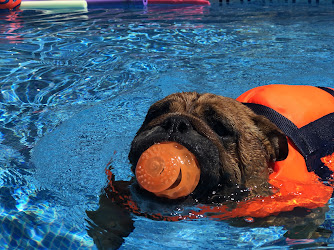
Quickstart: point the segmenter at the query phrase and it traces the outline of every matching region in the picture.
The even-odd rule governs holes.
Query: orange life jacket
[[[281,85],[268,85],[255,88],[246,92],[236,99],[249,107],[255,112],[265,116],[277,125],[281,130],[287,134],[289,151],[288,156],[285,160],[275,162],[273,168],[274,172],[269,177],[269,183],[279,191],[270,196],[251,200],[246,202],[240,202],[239,206],[232,211],[225,212],[223,216],[234,217],[250,216],[253,217],[264,217],[273,214],[285,211],[290,211],[297,207],[303,207],[311,209],[318,207],[324,206],[332,196],[333,190],[332,185],[327,185],[322,181],[327,179],[327,184],[333,180],[334,162],[334,90],[329,88],[320,88],[311,86]],[[210,208],[202,208],[208,212],[216,211],[215,217],[221,218],[217,208],[212,207]]]
[[[274,172],[269,179],[286,179],[286,180],[307,182],[313,178],[313,173],[315,166],[307,166],[307,161],[310,156],[318,151],[323,149],[328,143],[333,144],[334,136],[334,119],[333,115],[334,111],[334,91],[328,87],[326,92],[321,88],[311,86],[285,85],[268,85],[255,88],[248,91],[241,95],[237,100],[244,103],[257,113],[265,116],[277,125],[288,137],[289,154],[285,160],[276,162],[274,166]],[[322,173],[317,174],[322,177]]]
[[[151,214],[143,213],[139,207],[133,200],[130,194],[121,198],[123,204],[136,214],[148,217],[152,219],[172,221],[208,217],[221,220],[238,217],[264,217],[286,211],[290,211],[297,207],[303,207],[311,209],[324,206],[332,196],[333,188],[328,183],[332,181],[334,167],[334,90],[329,88],[320,88],[309,86],[268,85],[251,89],[236,99],[245,104],[259,114],[264,115],[278,126],[287,135],[289,152],[288,157],[282,161],[275,162],[273,168],[274,172],[269,177],[269,182],[276,191],[273,195],[266,197],[260,197],[241,202],[232,210],[223,205],[219,206],[197,205],[195,209],[191,209],[181,214],[170,216],[157,213]],[[107,170],[111,187],[113,187],[113,178],[111,172]],[[312,163],[316,163],[320,166],[314,167]],[[327,178],[327,184],[322,181]],[[117,192],[114,187],[111,192]]]

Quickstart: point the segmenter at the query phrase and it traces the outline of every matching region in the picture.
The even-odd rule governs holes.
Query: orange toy
[[[14,10],[19,8],[20,4],[21,4],[21,0],[0,0],[0,9]]]
[[[175,199],[189,195],[196,187],[200,178],[200,170],[197,164],[197,161],[194,155],[187,149],[183,146],[175,142],[166,142],[153,145],[143,153],[138,161],[135,173],[138,182],[141,187],[154,194],[161,197],[166,197],[171,199]]]

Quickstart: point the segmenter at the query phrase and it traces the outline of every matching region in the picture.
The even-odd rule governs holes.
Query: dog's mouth
[[[189,130],[185,133],[177,132],[168,133],[162,126],[158,126],[142,132],[135,137],[132,143],[129,155],[129,159],[132,166],[132,170],[135,174],[137,164],[140,157],[145,151],[155,144],[167,142],[174,142],[180,144],[192,153],[196,159],[196,163],[198,164],[200,171],[200,179],[196,188],[192,194],[195,198],[205,196],[218,185],[220,177],[219,178],[220,172],[219,171],[220,167],[219,152],[217,147],[207,138],[201,135],[193,129]],[[168,189],[172,189],[179,185],[182,179],[182,171],[180,171],[178,176]]]

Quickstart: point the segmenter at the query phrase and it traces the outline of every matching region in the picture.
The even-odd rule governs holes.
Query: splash
[[[328,167],[330,170],[334,172],[334,153],[330,155],[328,155],[326,156],[321,158],[321,162],[325,164],[324,165]]]
[[[295,207],[303,207],[309,209],[314,209],[326,205],[331,197],[333,192],[333,187],[323,183],[316,174],[310,172],[310,179],[306,182],[274,179],[268,180],[276,192],[270,196],[262,197],[257,197],[237,203],[236,207],[232,209],[226,205],[222,204],[214,205],[196,204],[192,206],[182,208],[182,212],[178,211],[168,211],[168,213],[162,213],[159,211],[143,212],[138,204],[132,198],[130,193],[124,194],[117,189],[117,184],[111,171],[106,168],[106,172],[109,182],[109,188],[111,193],[110,197],[117,202],[121,201],[123,206],[134,214],[155,220],[172,221],[189,220],[205,218],[216,220],[225,220],[233,218],[262,218],[272,215],[276,215],[282,212],[292,211]],[[329,169],[334,169],[334,153],[320,159]]]

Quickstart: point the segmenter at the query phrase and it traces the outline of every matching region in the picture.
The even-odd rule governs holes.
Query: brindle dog
[[[268,190],[267,181],[271,171],[269,163],[287,158],[288,149],[286,136],[272,123],[265,117],[257,115],[243,104],[231,98],[208,94],[201,95],[193,92],[172,94],[151,106],[143,124],[132,143],[129,158],[134,170],[137,162],[144,150],[156,143],[166,141],[175,141],[189,149],[197,158],[201,171],[200,182],[193,195],[197,198],[207,198],[213,190],[217,194],[230,194],[236,187],[252,190],[252,195],[261,194],[267,194]]]
[[[168,141],[174,141],[184,146],[196,156],[201,170],[200,182],[195,190],[188,198],[195,199],[203,203],[218,203],[229,202],[230,193],[239,194],[238,200],[260,195],[270,195],[270,190],[268,182],[269,175],[272,171],[271,166],[273,162],[285,159],[288,153],[288,148],[286,136],[279,128],[263,116],[258,115],[241,103],[233,99],[212,94],[200,94],[193,92],[171,94],[151,106],[141,127],[137,133],[132,143],[129,156],[133,172],[141,154],[153,144]],[[133,224],[130,213],[124,210],[115,197],[113,193],[109,191],[109,195],[101,194],[100,207],[97,211],[86,212],[92,221],[89,233],[99,248],[116,248],[120,246],[123,240],[133,229]],[[289,237],[315,237],[317,227],[323,223],[326,207],[317,209],[316,213],[297,208],[292,213],[285,213],[281,215],[260,220],[253,226],[261,226],[282,224],[291,230],[287,233]],[[135,180],[128,182],[114,182],[119,192],[130,193],[134,190],[145,199],[153,200],[158,198],[149,195],[139,188]],[[242,220],[235,219],[232,224],[240,226],[244,224]],[[185,202],[186,198],[175,201],[161,200],[166,203]],[[130,190],[131,185],[136,187]],[[312,220],[306,220],[309,216]]]

